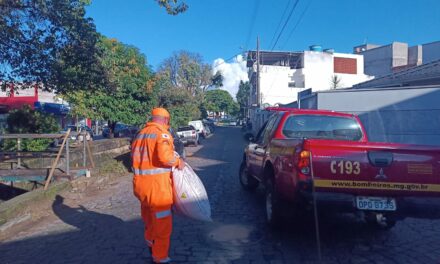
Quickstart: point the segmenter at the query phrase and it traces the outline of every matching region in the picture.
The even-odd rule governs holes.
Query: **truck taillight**
[[[196,133],[196,131],[192,131],[192,134],[195,135]]]
[[[302,173],[306,175],[310,174],[310,155],[311,155],[310,151],[309,151],[304,150],[300,152],[299,157],[300,157],[299,159],[298,166],[301,172]]]

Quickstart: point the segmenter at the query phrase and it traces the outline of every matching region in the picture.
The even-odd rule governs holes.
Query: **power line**
[[[214,68],[226,63],[226,62],[230,61],[235,58],[239,55],[243,54],[242,53],[238,53],[229,58],[225,60],[224,60],[221,62],[217,64],[214,64],[213,68]]]
[[[258,11],[259,10],[260,0],[257,0],[254,7],[253,14],[251,18],[250,28],[249,29],[245,44],[245,50],[247,50],[250,40],[254,27]]]
[[[299,18],[299,19],[295,25],[290,32],[287,39],[284,44],[283,47],[285,46],[290,39],[293,34],[293,33],[298,26],[302,20],[302,19],[310,6],[313,1],[314,0],[310,0],[308,3],[308,4],[304,10],[303,11]]]
[[[296,1],[291,10],[288,17],[287,18],[282,28],[280,33],[279,33],[277,38],[274,44],[271,49],[272,50],[274,49],[280,38],[285,28],[290,20],[291,17],[298,4],[300,0],[296,0]]]
[[[280,18],[280,20],[277,27],[276,26],[276,30],[275,30],[269,46],[270,47],[271,47],[279,30],[286,14],[289,6],[292,1],[288,0],[287,3],[286,8],[285,6],[283,14]]]

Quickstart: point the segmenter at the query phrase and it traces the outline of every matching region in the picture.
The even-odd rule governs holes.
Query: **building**
[[[440,58],[439,60],[431,61],[422,65],[410,68],[394,73],[390,74],[370,80],[366,82],[360,83],[353,86],[353,88],[357,89],[362,88],[369,88],[373,87],[377,88],[382,87],[396,87],[417,86],[440,85]]]
[[[311,46],[309,51],[296,52],[260,51],[259,55],[260,64],[259,77],[260,95],[257,99],[257,55],[256,51],[249,51],[247,59],[248,74],[251,85],[250,105],[258,106],[271,106],[290,103],[297,100],[298,93],[310,87],[314,91],[328,90],[334,88],[350,87],[355,84],[369,80],[372,78],[364,74],[363,66],[364,64],[362,55],[354,54],[334,53],[334,51],[329,49],[324,51],[318,46]],[[337,77],[338,83],[336,84],[331,80]]]
[[[9,111],[22,108],[24,105],[28,105],[33,109],[38,109],[47,113],[53,114],[63,128],[68,123],[67,116],[70,109],[67,103],[52,92],[44,91],[38,84],[30,85],[30,88],[22,89],[20,84],[5,84],[6,90],[0,90],[0,128],[5,127],[7,115]],[[0,85],[3,85],[1,81]]]
[[[366,44],[354,47],[353,52],[356,54],[362,54],[364,57],[364,68],[365,74],[377,77],[379,77],[424,64],[440,59],[440,41],[420,45],[416,45],[411,47],[406,43],[396,42],[386,45]]]

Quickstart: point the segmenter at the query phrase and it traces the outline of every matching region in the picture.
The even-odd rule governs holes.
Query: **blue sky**
[[[138,47],[147,57],[148,63],[155,68],[174,51],[182,49],[200,53],[209,64],[218,58],[227,59],[247,48],[254,49],[256,35],[260,36],[262,49],[271,49],[270,44],[284,11],[289,12],[295,0],[187,0],[189,7],[186,13],[176,16],[170,16],[152,0],[93,0],[88,9],[88,15],[93,18],[99,31],[107,36],[116,38],[123,42]],[[440,40],[440,1],[436,0],[324,0],[300,0],[275,49],[280,50],[305,50],[312,44],[319,44],[326,48],[333,48],[338,52],[351,52],[353,46],[366,42],[381,44],[386,44],[395,41],[407,42],[411,44],[425,43]],[[309,6],[295,30],[291,31],[308,5]],[[250,31],[253,19],[255,21],[253,29]],[[286,8],[288,1],[292,3]],[[258,9],[254,17],[257,4]]]

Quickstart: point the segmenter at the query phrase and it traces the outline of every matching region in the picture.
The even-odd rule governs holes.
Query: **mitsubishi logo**
[[[386,180],[387,178],[387,177],[384,173],[383,168],[381,168],[380,167],[379,174],[375,176],[375,179]]]

